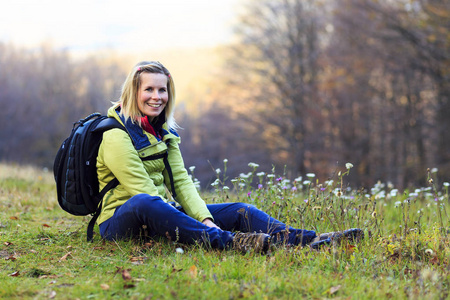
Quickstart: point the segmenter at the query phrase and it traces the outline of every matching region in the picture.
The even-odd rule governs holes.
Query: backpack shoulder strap
[[[93,231],[96,221],[101,213],[103,201],[102,200],[105,194],[110,190],[116,187],[119,183],[118,179],[116,178],[115,178],[109,182],[96,197],[100,200],[99,203],[100,203],[97,209],[88,225],[87,230],[87,241],[89,242],[93,241]]]
[[[94,132],[102,132],[115,128],[119,128],[127,132],[126,128],[119,122],[114,118],[112,117],[107,117],[100,122],[93,131]]]
[[[99,205],[92,217],[88,225],[87,230],[87,241],[92,243],[93,239],[93,230],[96,222],[101,212],[103,204],[103,198],[107,192],[119,185],[119,182],[117,178],[112,179],[100,192],[96,197],[99,201]],[[114,128],[118,128],[123,130],[127,132],[126,128],[115,119],[111,117],[109,117],[102,120],[96,127],[92,132],[101,133]]]

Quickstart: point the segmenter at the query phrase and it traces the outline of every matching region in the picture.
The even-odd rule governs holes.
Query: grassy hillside
[[[278,174],[258,173],[256,164],[250,164],[250,172],[232,181],[233,186],[224,187],[225,170],[220,171],[212,193],[203,193],[206,202],[243,201],[254,204],[293,226],[325,232],[342,228],[359,227],[364,229],[366,237],[360,244],[345,244],[316,251],[309,248],[277,246],[267,255],[208,250],[197,246],[185,246],[172,241],[163,240],[104,242],[97,233],[93,243],[87,243],[85,232],[89,217],[73,217],[59,208],[51,172],[22,166],[0,165],[0,299],[124,299],[230,299],[241,298],[264,299],[334,298],[359,299],[381,298],[404,299],[449,299],[450,274],[449,211],[448,186],[418,188],[414,191],[396,191],[394,187],[380,183],[368,191],[353,190],[347,187],[346,177],[348,170],[342,170],[341,176],[325,183],[316,182],[312,173],[302,178],[290,179]],[[249,182],[260,183],[255,190],[250,187]]]

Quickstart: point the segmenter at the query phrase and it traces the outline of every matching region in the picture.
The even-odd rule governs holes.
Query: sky
[[[8,0],[4,0],[0,7],[0,41],[28,47],[38,46],[44,42],[73,51],[92,51],[104,49],[112,49],[131,52],[135,51],[172,49],[181,47],[186,48],[208,47],[229,42],[232,38],[232,25],[235,20],[238,0]]]

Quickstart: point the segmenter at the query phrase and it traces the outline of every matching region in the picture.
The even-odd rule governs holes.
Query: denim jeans
[[[185,244],[197,243],[219,249],[231,248],[233,237],[236,231],[243,232],[261,232],[270,234],[275,243],[283,242],[287,244],[296,245],[300,244],[304,245],[310,242],[316,236],[315,232],[289,227],[250,204],[240,203],[209,204],[207,206],[214,219],[214,223],[222,229],[209,227],[187,215],[181,206],[174,206],[158,197],[151,196],[147,194],[139,194],[131,198],[121,206],[115,209],[114,216],[99,225],[102,238],[110,240],[134,237],[139,237],[145,230],[145,234],[150,237],[162,236]]]

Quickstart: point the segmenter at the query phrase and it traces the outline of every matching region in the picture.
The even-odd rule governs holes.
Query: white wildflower
[[[303,183],[303,185],[307,185],[311,184],[311,181],[307,180],[306,179]]]
[[[290,180],[288,179],[283,179],[281,183],[282,186],[288,186],[290,182]]]
[[[216,174],[220,174],[221,173],[221,169],[219,168],[218,168],[215,170]]]
[[[195,166],[191,166],[190,168],[189,166],[189,170],[192,172],[194,172],[194,171],[196,167]]]
[[[296,182],[302,182],[302,176],[298,177],[293,180]]]
[[[260,172],[256,174],[258,177],[263,177],[265,174],[265,172]]]
[[[248,174],[240,173],[239,177],[243,179],[246,179],[250,176],[246,175]]]
[[[448,187],[450,186],[450,183],[449,182],[445,182],[444,181],[443,186]]]
[[[345,165],[348,170],[352,168],[353,166],[354,165],[350,163],[346,163]]]
[[[249,167],[254,168],[258,168],[259,166],[260,165],[252,162],[251,161],[248,165]]]
[[[308,173],[305,175],[309,178],[314,178],[316,175],[313,173]]]
[[[431,170],[431,173],[437,173],[438,172],[438,168],[434,167],[436,168],[432,168]]]
[[[176,250],[176,253],[183,254],[184,252],[185,251],[181,248],[176,248],[175,252]]]
[[[223,189],[224,190],[228,190],[231,189],[227,186],[224,186]]]
[[[223,162],[225,165],[228,161],[229,160],[225,158],[223,161]]]
[[[386,192],[382,191],[381,192],[375,195],[375,199],[381,199],[385,198],[385,193]]]
[[[220,182],[219,179],[216,179],[212,184],[211,182],[211,186],[214,186],[212,187],[219,185]]]

